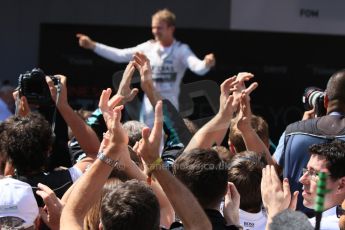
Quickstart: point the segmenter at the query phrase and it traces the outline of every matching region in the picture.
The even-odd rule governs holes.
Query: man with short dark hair
[[[160,207],[157,199],[151,188],[143,183],[135,180],[130,180],[116,186],[114,190],[108,193],[102,200],[100,212],[100,218],[103,229],[111,229],[115,227],[117,229],[130,229],[153,230],[158,230],[160,225]]]
[[[7,154],[8,159],[14,167],[18,175],[31,175],[42,171],[46,167],[47,159],[52,147],[53,142],[52,131],[48,121],[43,116],[38,113],[31,113],[25,117],[14,116],[10,118],[5,122],[6,126],[1,140],[4,152]]]
[[[303,186],[303,190],[302,194],[303,198],[303,205],[313,210],[316,202],[317,194],[317,184],[319,180],[318,172],[325,172],[328,176],[326,183],[326,187],[327,191],[324,198],[324,210],[322,214],[320,229],[340,229],[338,224],[339,220],[336,213],[337,205],[341,205],[345,197],[345,142],[337,140],[335,140],[329,143],[313,144],[309,149],[311,156],[306,168],[300,180]],[[315,218],[311,218],[311,223],[315,226]]]
[[[228,190],[228,182],[227,168],[223,161],[219,157],[216,151],[211,149],[192,149],[181,154],[176,160],[173,166],[173,171],[176,177],[184,183],[192,192],[197,199],[208,216],[214,229],[237,229],[237,227],[233,224],[238,225],[238,223],[234,223],[229,217],[225,207],[224,210],[224,218],[219,211],[222,200]],[[238,211],[238,206],[236,211]]]
[[[210,149],[206,150],[202,149],[195,149],[184,153],[177,158],[174,164],[173,169],[175,176],[181,180],[194,194],[204,209],[217,209],[227,190],[227,183],[228,179],[227,170],[223,162],[219,157],[216,151]]]
[[[11,175],[17,179],[25,182],[36,188],[38,183],[44,183],[52,189],[57,189],[56,194],[60,199],[67,190],[82,174],[83,170],[81,162],[65,170],[48,171],[47,160],[52,149],[53,139],[52,130],[47,120],[40,113],[30,112],[26,117],[12,116],[3,123],[5,129],[1,132],[0,139],[1,151],[3,151],[7,165],[11,170],[6,171],[6,175]],[[44,205],[41,198],[36,195],[39,206],[43,206]]]
[[[329,230],[339,229],[337,211],[338,207],[343,201],[345,197],[345,142],[338,140],[334,140],[330,142],[312,145],[309,149],[311,156],[306,168],[303,170],[303,174],[300,178],[303,188],[302,197],[303,195],[303,205],[311,209],[315,209],[315,203],[324,210],[321,214],[317,209],[316,217],[309,219],[312,225],[320,227],[314,229]],[[261,187],[263,202],[268,214],[268,223],[271,223],[275,215],[288,208],[295,209],[297,201],[297,192],[296,190],[291,198],[290,184],[287,178],[284,179],[282,184],[273,166],[267,166],[263,169],[263,173]],[[320,173],[326,174],[326,179],[325,183],[319,183],[325,188],[318,188],[318,184],[320,180]],[[325,192],[324,196],[320,195],[323,190]],[[321,206],[320,202],[324,203]]]

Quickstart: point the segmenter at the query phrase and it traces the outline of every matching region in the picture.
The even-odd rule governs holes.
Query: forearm
[[[65,105],[60,105],[58,108],[61,114],[68,125],[70,127],[80,146],[84,151],[87,154],[91,157],[95,158],[97,154],[98,150],[100,146],[100,142],[96,134],[90,126],[88,126],[84,120],[74,112],[72,108],[67,104]]]
[[[177,179],[173,176],[167,170],[163,169],[159,169],[152,172],[162,187],[165,193],[169,199],[174,208],[177,214],[181,219],[186,229],[210,229],[212,228],[207,216],[206,215],[198,202],[191,192]]]
[[[83,224],[84,220],[77,217],[73,215],[68,214],[64,215],[64,211],[63,210],[60,220],[60,230],[82,230],[83,228]]]
[[[74,226],[80,226],[81,230],[83,225],[83,220],[87,212],[101,195],[102,188],[110,173],[112,169],[111,167],[106,165],[99,160],[96,160],[92,167],[81,177],[73,190],[70,195],[67,203],[62,212],[60,223],[61,229],[75,229]]]
[[[134,48],[120,49],[116,48],[105,45],[100,43],[96,43],[95,49],[93,51],[100,56],[101,56],[107,59],[115,62],[122,63],[129,62],[135,52],[133,49]]]
[[[93,204],[98,200],[101,195],[102,190],[103,186],[108,178],[113,168],[107,164],[98,159],[96,159],[94,163],[88,171],[79,179],[70,195],[67,203],[63,210],[61,218],[60,225],[62,229],[71,229],[71,226],[78,226],[82,227],[84,217]],[[114,160],[120,160],[121,151],[126,151],[127,146],[110,147],[104,151],[104,155]]]
[[[191,71],[198,75],[203,75],[207,73],[210,69],[211,68],[207,67],[206,62],[197,58],[196,56],[189,56],[187,60],[188,66]]]
[[[78,180],[74,183],[73,183],[63,195],[62,199],[61,197],[61,201],[64,205],[65,204],[67,203],[70,196],[70,195],[74,189],[76,184],[76,182],[77,184],[79,180]]]
[[[231,119],[230,117],[226,117],[219,114],[218,114],[213,118],[198,131],[193,137],[186,148],[185,152],[186,151],[196,148],[208,148],[212,147],[215,143],[218,145],[220,145],[224,138],[228,128],[230,124]]]
[[[160,94],[156,89],[154,86],[152,81],[142,82],[142,88],[149,100],[152,106],[155,107],[155,106],[159,100],[162,100],[163,98]]]
[[[270,153],[268,148],[267,147],[260,138],[257,134],[253,128],[249,127],[248,128],[241,130],[242,136],[243,139],[247,150],[257,152],[255,153],[263,154],[266,160],[269,165],[276,165],[276,163]]]
[[[158,200],[160,207],[160,225],[168,229],[175,220],[175,212],[173,207],[168,198],[161,187],[158,182],[152,182],[152,184],[151,186]]]

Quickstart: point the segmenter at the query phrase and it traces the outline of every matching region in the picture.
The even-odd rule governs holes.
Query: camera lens
[[[321,91],[315,91],[311,93],[309,97],[308,102],[311,107],[315,108],[318,98],[323,96],[323,92]]]
[[[305,89],[302,99],[304,106],[305,110],[310,110],[314,108],[314,112],[317,118],[326,114],[326,110],[324,106],[324,92],[322,89],[315,87],[309,87]]]
[[[315,87],[307,87],[304,92],[302,99],[302,101],[304,105],[305,110],[310,110],[314,108],[318,97],[323,95],[323,90],[319,88]]]

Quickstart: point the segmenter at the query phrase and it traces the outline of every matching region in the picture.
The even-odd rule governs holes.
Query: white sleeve
[[[82,172],[80,169],[75,166],[71,166],[73,167],[68,168],[68,170],[71,176],[73,183],[80,177],[81,177],[83,173]]]
[[[211,68],[206,67],[206,63],[202,60],[199,59],[192,51],[188,45],[184,44],[183,45],[182,50],[183,60],[185,65],[193,72],[198,75],[202,75],[206,74],[209,70]]]
[[[93,51],[100,56],[109,60],[112,61],[119,63],[125,63],[129,62],[132,58],[135,52],[137,52],[144,51],[147,42],[146,42],[134,47],[121,49],[113,47],[108,46],[100,43],[96,43],[95,49]]]

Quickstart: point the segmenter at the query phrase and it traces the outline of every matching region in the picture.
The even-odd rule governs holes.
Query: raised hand
[[[246,89],[245,84],[244,82],[249,80],[255,76],[251,73],[247,72],[241,72],[237,74],[238,85],[236,87],[237,91],[240,92],[245,89]]]
[[[306,120],[310,119],[315,118],[315,108],[312,109],[304,112],[302,119],[302,120]]]
[[[142,53],[138,52],[134,55],[133,59],[135,67],[137,68],[140,73],[141,79],[141,87],[143,88],[144,92],[152,82],[152,71],[149,59]]]
[[[142,138],[139,143],[138,152],[146,164],[147,165],[149,165],[153,163],[159,156],[159,151],[162,134],[163,124],[163,120],[162,101],[158,101],[155,107],[155,118],[154,125],[151,132],[150,133],[150,129],[146,127],[142,131]]]
[[[121,110],[125,107],[122,105],[114,108],[113,113],[113,117],[111,127],[109,130],[109,145],[113,144],[118,145],[126,145],[127,147],[129,139],[127,133],[122,126],[121,121],[120,123],[121,117]]]
[[[43,184],[39,183],[38,186],[39,190],[36,191],[36,194],[40,196],[43,200],[45,204],[45,207],[39,209],[40,216],[44,222],[50,229],[54,230],[58,230],[60,225],[60,218],[63,207],[63,203],[61,202],[59,198],[57,198],[53,190],[52,190],[47,186]]]
[[[136,88],[131,89],[130,87],[132,78],[135,70],[134,62],[132,61],[130,61],[125,70],[123,74],[122,79],[119,86],[118,90],[116,94],[119,95],[123,96],[123,99],[122,104],[132,101],[137,94],[139,90]]]
[[[227,192],[225,196],[224,209],[223,211],[225,220],[226,220],[227,225],[239,225],[239,215],[240,199],[240,195],[235,186],[232,182],[228,182],[228,187]]]
[[[290,186],[287,178],[284,179],[282,185],[273,165],[267,165],[262,171],[261,191],[263,203],[269,215],[269,218],[273,218],[277,214],[282,211],[288,208],[294,208],[296,205],[298,192],[294,192],[292,199],[291,197]]]
[[[210,68],[214,66],[215,66],[216,62],[216,61],[215,57],[213,53],[209,53],[211,54],[207,54],[204,58],[204,61],[207,67]]]
[[[113,110],[115,106],[121,104],[119,103],[123,100],[123,96],[119,95],[115,95],[110,99],[109,99],[112,92],[113,91],[109,88],[107,89],[102,91],[99,102],[99,107],[103,115],[108,130],[110,129],[114,118],[113,114]]]
[[[238,115],[237,128],[241,131],[243,131],[248,128],[251,128],[251,123],[252,113],[250,103],[250,93],[256,89],[258,85],[256,82],[254,82],[246,89],[242,91],[242,92],[239,99],[240,105],[240,110]]]
[[[118,159],[120,164],[118,169],[124,169],[125,167],[129,168],[133,162],[132,162],[128,148],[128,144],[129,138],[127,133],[120,122],[121,118],[121,110],[125,106],[121,105],[117,106],[113,109],[112,118],[108,121],[111,121],[110,127],[108,131],[104,136],[102,141],[103,145],[102,148],[103,148],[102,152],[103,152],[112,159]]]
[[[51,77],[47,76],[46,77],[46,81],[49,87],[49,88],[51,95],[52,98],[55,103],[59,103],[57,105],[58,109],[60,107],[68,104],[67,93],[67,79],[65,76],[61,75],[54,75],[54,77],[58,78],[60,82],[60,85],[58,86],[54,85],[54,83]],[[57,87],[60,87],[60,91],[59,93]],[[58,95],[59,97],[57,98]]]
[[[76,36],[78,39],[78,40],[80,47],[87,49],[93,50],[95,48],[96,44],[91,38],[86,35],[79,33],[77,33]]]
[[[235,76],[232,77],[227,79],[221,84],[220,89],[221,92],[220,97],[220,104],[219,111],[218,113],[222,116],[224,116],[230,119],[231,118],[232,118],[233,113],[236,108],[234,108],[234,104],[233,103],[234,97],[232,94],[234,90],[234,88],[233,87],[238,83]]]
[[[236,77],[237,82],[239,82],[234,86],[234,90],[235,89],[233,94],[234,96],[234,102],[233,102],[237,107],[235,108],[238,108],[239,103],[240,103],[242,91],[246,90],[245,81],[247,81],[254,77],[254,75],[248,72],[240,72]]]
[[[145,93],[153,107],[154,107],[159,100],[163,100],[162,96],[160,94],[155,88],[153,84],[152,75],[152,71],[149,60],[143,53],[137,52],[134,56],[133,58],[135,67],[137,68],[140,73],[141,79],[141,87],[142,89]]]

